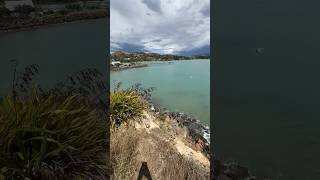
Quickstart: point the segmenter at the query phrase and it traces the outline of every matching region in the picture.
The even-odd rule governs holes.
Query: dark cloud
[[[211,46],[207,45],[199,48],[197,48],[187,51],[183,51],[177,52],[177,54],[184,55],[210,55],[210,47]]]
[[[110,44],[112,50],[137,51],[139,50],[149,52],[153,52],[167,54],[185,53],[192,52],[204,52],[206,46],[209,47],[210,43],[210,17],[209,0],[201,0],[197,1],[193,0],[173,0],[168,3],[168,0],[144,0],[140,1],[134,0],[111,0],[111,30],[111,41],[114,42]],[[153,13],[159,11],[162,13]]]
[[[210,6],[208,5],[206,6],[205,6],[199,11],[206,17],[210,17]]]
[[[159,0],[142,0],[143,3],[150,9],[156,12],[161,13],[161,1]]]
[[[144,46],[140,45],[138,45],[127,43],[117,43],[118,47],[111,47],[111,50],[112,52],[117,51],[135,52],[146,52],[146,48],[145,50]]]
[[[150,42],[161,42],[163,40],[161,39],[155,39]]]

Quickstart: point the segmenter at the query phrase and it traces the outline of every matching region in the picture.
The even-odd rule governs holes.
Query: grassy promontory
[[[186,179],[199,180],[205,180],[209,179],[218,180],[256,180],[258,179],[250,174],[248,168],[233,162],[229,163],[223,163],[216,158],[209,148],[209,142],[199,133],[199,129],[193,129],[195,126],[194,121],[184,114],[164,111],[152,105],[150,98],[152,89],[148,88],[141,88],[139,84],[128,89],[120,90],[120,86],[116,86],[115,91],[111,93],[110,100],[110,118],[112,125],[110,140],[112,171],[113,169],[112,179],[137,179],[143,168],[145,163],[152,178],[162,180],[171,179],[182,180]]]
[[[181,125],[167,114],[153,107],[149,101],[151,89],[146,89],[136,86],[129,89],[122,90],[118,89],[110,94],[110,119],[112,126],[110,139],[111,155],[111,160],[113,171],[112,179],[137,179],[141,170],[143,162],[146,162],[150,174],[153,179],[205,179],[209,179],[210,171],[209,152],[205,149],[209,146],[201,139],[195,140],[195,136],[191,135],[186,127]]]

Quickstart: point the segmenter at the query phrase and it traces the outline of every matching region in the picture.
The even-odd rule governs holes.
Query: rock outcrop
[[[240,164],[234,163],[228,163],[224,164],[220,161],[219,160],[215,160],[212,158],[213,159],[211,162],[211,180],[259,180],[254,176],[250,175],[248,168],[238,165]]]

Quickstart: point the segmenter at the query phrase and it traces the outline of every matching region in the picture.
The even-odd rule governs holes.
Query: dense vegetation
[[[12,94],[4,98],[0,102],[0,179],[6,178],[17,179],[106,179],[108,171],[108,144],[107,133],[106,102],[102,102],[101,96],[101,92],[108,92],[99,75],[94,69],[89,69],[81,71],[69,77],[63,82],[58,84],[55,88],[48,90],[44,90],[33,82],[33,78],[38,72],[38,66],[31,65],[25,68],[23,72],[16,74],[17,68],[14,69],[14,76]]]

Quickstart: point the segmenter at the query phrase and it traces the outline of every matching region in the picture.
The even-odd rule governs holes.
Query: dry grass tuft
[[[137,153],[136,145],[139,140],[139,138],[132,128],[129,128],[125,130],[119,130],[112,133],[110,138],[111,140],[110,146],[111,152],[111,160],[113,171],[112,179],[118,180],[116,179],[123,180],[130,179],[134,176],[135,170],[133,167],[136,165],[137,161],[136,159]]]

